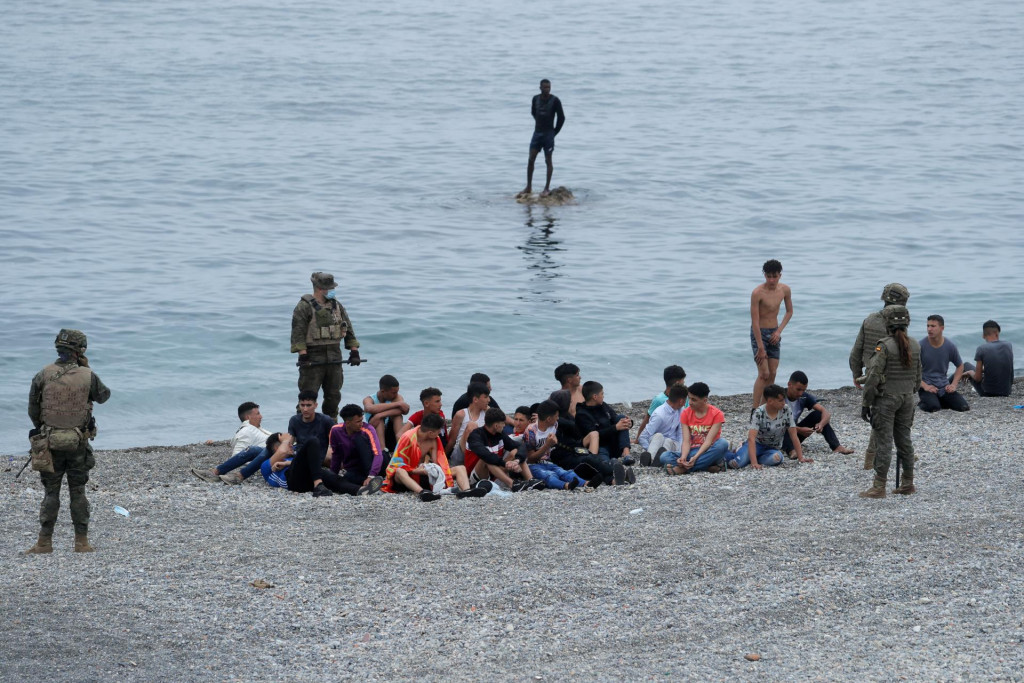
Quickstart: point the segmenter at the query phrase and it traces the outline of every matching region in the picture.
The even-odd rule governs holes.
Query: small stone
[[[747,661],[751,661],[753,662],[760,661],[761,658],[759,654],[754,653],[750,653],[743,656]]]

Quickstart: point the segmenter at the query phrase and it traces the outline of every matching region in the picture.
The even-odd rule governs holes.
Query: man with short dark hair
[[[471,398],[469,394],[468,386],[475,384],[482,384],[486,386],[489,398],[489,403],[487,407],[501,408],[495,400],[489,396],[492,390],[491,381],[488,375],[479,372],[473,374],[470,379],[469,385],[467,385],[467,391],[458,397],[453,404],[451,410],[453,419],[458,412],[466,408],[469,404]]]
[[[443,421],[446,420],[442,407],[442,393],[440,389],[433,387],[428,387],[422,390],[419,397],[423,408],[409,416],[405,423],[404,431],[408,431],[415,427],[420,426],[423,417],[428,414],[439,414]],[[447,424],[441,427],[440,436],[443,443],[447,444],[449,436],[448,431]]]
[[[325,467],[328,463],[328,455],[330,440],[330,431],[336,423],[333,419],[322,413],[317,412],[316,392],[309,390],[305,390],[298,393],[299,408],[300,412],[290,418],[288,426],[288,433],[294,437],[297,447],[301,448],[306,441],[315,440],[321,453],[321,462]]]
[[[485,414],[484,425],[470,432],[466,444],[466,468],[481,480],[494,479],[507,489],[519,491],[529,488],[544,488],[542,480],[533,478],[527,463],[527,448],[520,442],[516,442],[503,432],[507,417],[500,408],[488,408]],[[522,481],[514,481],[511,475],[522,476]]]
[[[764,263],[762,270],[765,280],[752,291],[750,303],[751,329],[750,334],[751,344],[755,362],[758,368],[758,375],[753,388],[753,408],[757,408],[762,402],[762,391],[764,386],[774,383],[780,359],[781,335],[793,315],[793,308],[791,291],[789,286],[780,282],[782,265],[778,260],[770,259]],[[777,318],[783,302],[786,308],[786,312],[781,324]]]
[[[629,431],[632,426],[632,420],[624,415],[618,414],[605,402],[603,386],[594,380],[583,383],[582,391],[585,402],[577,407],[576,423],[579,433],[585,435],[597,433],[597,441],[590,441],[590,450],[592,454],[610,462],[615,471],[614,484],[619,485],[625,482],[635,483],[635,475],[631,467],[632,461],[630,454]]]
[[[668,389],[668,400],[656,409],[638,439],[640,445],[644,450],[640,457],[640,465],[649,466],[658,464],[662,452],[669,451],[681,451],[682,435],[680,419],[682,410],[685,406],[687,401],[687,388],[681,384],[675,384]]]
[[[238,408],[238,416],[243,423],[236,431],[230,442],[232,456],[229,459],[211,469],[191,468],[192,473],[199,478],[210,483],[218,483],[239,484],[258,469],[271,454],[266,452],[265,443],[270,432],[262,428],[262,417],[258,404],[250,401],[242,403]],[[244,468],[239,471],[233,471],[238,468]]]
[[[665,383],[665,387],[664,391],[655,396],[651,401],[648,407],[647,413],[638,428],[636,443],[640,443],[640,436],[646,428],[655,411],[661,406],[668,401],[668,395],[671,387],[678,385],[682,385],[684,389],[684,403],[685,401],[685,384],[686,371],[680,365],[669,365],[663,371],[663,378]]]
[[[393,449],[397,443],[399,437],[404,430],[403,415],[407,415],[410,409],[408,404],[399,393],[399,381],[393,375],[385,374],[379,379],[379,388],[377,392],[366,397],[362,401],[365,413],[364,420],[375,429],[381,442],[387,447]]]
[[[786,388],[785,399],[791,410],[795,423],[795,431],[801,444],[809,436],[815,433],[821,434],[834,454],[853,454],[853,450],[841,445],[830,423],[830,413],[818,400],[814,395],[807,392],[808,378],[804,372],[798,370],[792,373]],[[796,458],[796,448],[788,430],[784,432],[782,449],[790,459]],[[806,409],[810,411],[804,418],[800,417]]]
[[[681,412],[681,420],[683,439],[682,447],[680,452],[667,451],[661,455],[660,464],[664,466],[668,475],[676,475],[705,470],[715,472],[724,469],[726,457],[729,452],[729,443],[722,436],[722,431],[725,421],[724,413],[718,408],[710,404],[708,399],[710,392],[708,385],[702,382],[695,382],[688,387],[688,400],[690,405]]]
[[[560,389],[555,391],[565,391],[569,392],[570,399],[569,406],[566,412],[567,417],[575,418],[577,406],[585,400],[582,398],[580,368],[572,363],[563,363],[555,368],[554,375],[556,380],[560,385]]]
[[[1013,349],[1010,342],[1000,340],[1001,327],[995,320],[988,320],[983,325],[983,336],[985,343],[977,347],[975,358],[977,366],[971,363],[964,363],[964,376],[968,378],[979,395],[987,397],[992,396],[1010,396],[1014,375]]]
[[[370,484],[372,479],[383,472],[387,464],[384,460],[384,452],[375,429],[364,422],[362,409],[353,403],[343,406],[340,412],[342,423],[333,426],[329,436],[331,456],[329,470],[337,474],[344,468],[343,478],[359,487]]]
[[[322,466],[319,445],[311,438],[300,446],[295,443],[292,435],[278,432],[268,436],[266,448],[274,454],[261,467],[261,473],[269,486],[301,493],[312,492],[313,497],[331,496],[335,493],[353,495],[369,495],[378,491],[383,483],[383,478],[378,476],[368,481],[366,485],[360,486],[344,479]]]
[[[935,412],[943,408],[961,412],[971,410],[966,399],[957,392],[959,381],[964,371],[964,365],[956,346],[953,342],[944,338],[944,318],[940,315],[934,314],[927,317],[927,337],[920,339],[922,374],[919,391],[919,407],[926,412]],[[956,368],[951,379],[947,374],[950,363]]]
[[[531,114],[535,121],[535,129],[530,144],[526,186],[519,195],[530,195],[532,191],[532,181],[536,157],[540,151],[544,149],[546,168],[546,185],[540,196],[544,197],[550,194],[550,187],[553,171],[553,163],[552,158],[555,138],[565,124],[565,115],[559,98],[551,94],[551,83],[547,78],[540,81],[540,94],[534,96],[531,105]]]

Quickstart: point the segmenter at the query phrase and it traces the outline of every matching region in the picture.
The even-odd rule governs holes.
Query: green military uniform
[[[92,419],[92,403],[105,403],[110,396],[110,391],[90,368],[84,354],[86,347],[86,336],[77,330],[62,330],[55,343],[61,354],[56,362],[47,366],[33,377],[29,394],[28,413],[35,428],[48,437],[54,472],[39,472],[45,492],[40,509],[40,524],[39,541],[31,552],[50,552],[55,524],[58,518],[62,480],[67,477],[70,499],[70,510],[76,537],[75,551],[92,551],[87,539],[90,509],[85,490],[95,459],[88,439],[95,434]]]
[[[862,323],[858,335],[849,355],[849,364],[855,383],[862,376],[862,372],[868,368],[878,342],[889,335],[883,315],[884,308],[868,315]],[[881,300],[885,302],[885,306],[896,305],[904,306],[909,298],[909,290],[899,283],[890,283],[883,290]],[[865,455],[864,469],[872,469],[876,449],[875,434],[873,430]]]
[[[881,494],[867,497],[884,497],[884,488],[890,466],[894,441],[907,486],[912,488],[914,469],[914,450],[910,435],[914,419],[917,399],[917,390],[920,385],[922,371],[919,342],[909,337],[910,367],[904,365],[900,357],[898,341],[891,335],[879,341],[876,345],[868,367],[868,372],[864,387],[863,405],[871,410],[872,437],[876,445],[874,461],[875,481],[871,490]],[[909,324],[909,317],[904,306],[892,306],[892,318],[904,315]]]
[[[322,412],[336,419],[340,403],[343,380],[341,343],[344,339],[345,348],[350,351],[350,360],[354,365],[359,363],[358,347],[359,343],[355,336],[350,318],[342,305],[333,298],[328,298],[321,304],[313,294],[305,294],[300,300],[293,311],[291,337],[291,353],[306,352],[300,356],[298,387],[300,391],[307,390],[318,392],[323,388]],[[311,280],[315,288],[329,290],[336,287],[332,274],[316,272],[312,274]]]

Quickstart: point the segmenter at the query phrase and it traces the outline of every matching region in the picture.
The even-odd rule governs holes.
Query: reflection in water
[[[518,298],[527,301],[552,303],[556,304],[562,302],[551,293],[551,282],[562,275],[557,271],[564,266],[553,258],[553,254],[564,250],[560,245],[560,241],[553,238],[554,229],[558,219],[553,215],[550,207],[531,205],[525,205],[526,215],[525,225],[530,230],[525,244],[518,246],[527,260],[527,268],[530,273],[530,291]]]

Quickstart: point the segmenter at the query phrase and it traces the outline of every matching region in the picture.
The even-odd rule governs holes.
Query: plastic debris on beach
[[[643,512],[643,508],[641,507],[642,508],[638,508],[630,510],[629,514],[633,515],[640,514]]]
[[[262,579],[257,579],[249,583],[250,585],[258,589],[266,589],[273,588],[274,584]]]
[[[120,506],[114,506],[114,512],[119,515],[124,516],[122,517],[128,518],[130,515],[129,511],[124,508]]]
[[[525,204],[549,206],[555,206],[572,205],[576,204],[575,196],[569,189],[563,186],[560,186],[550,191],[547,195],[536,193],[529,193],[521,192],[515,195],[515,198],[518,203]]]

